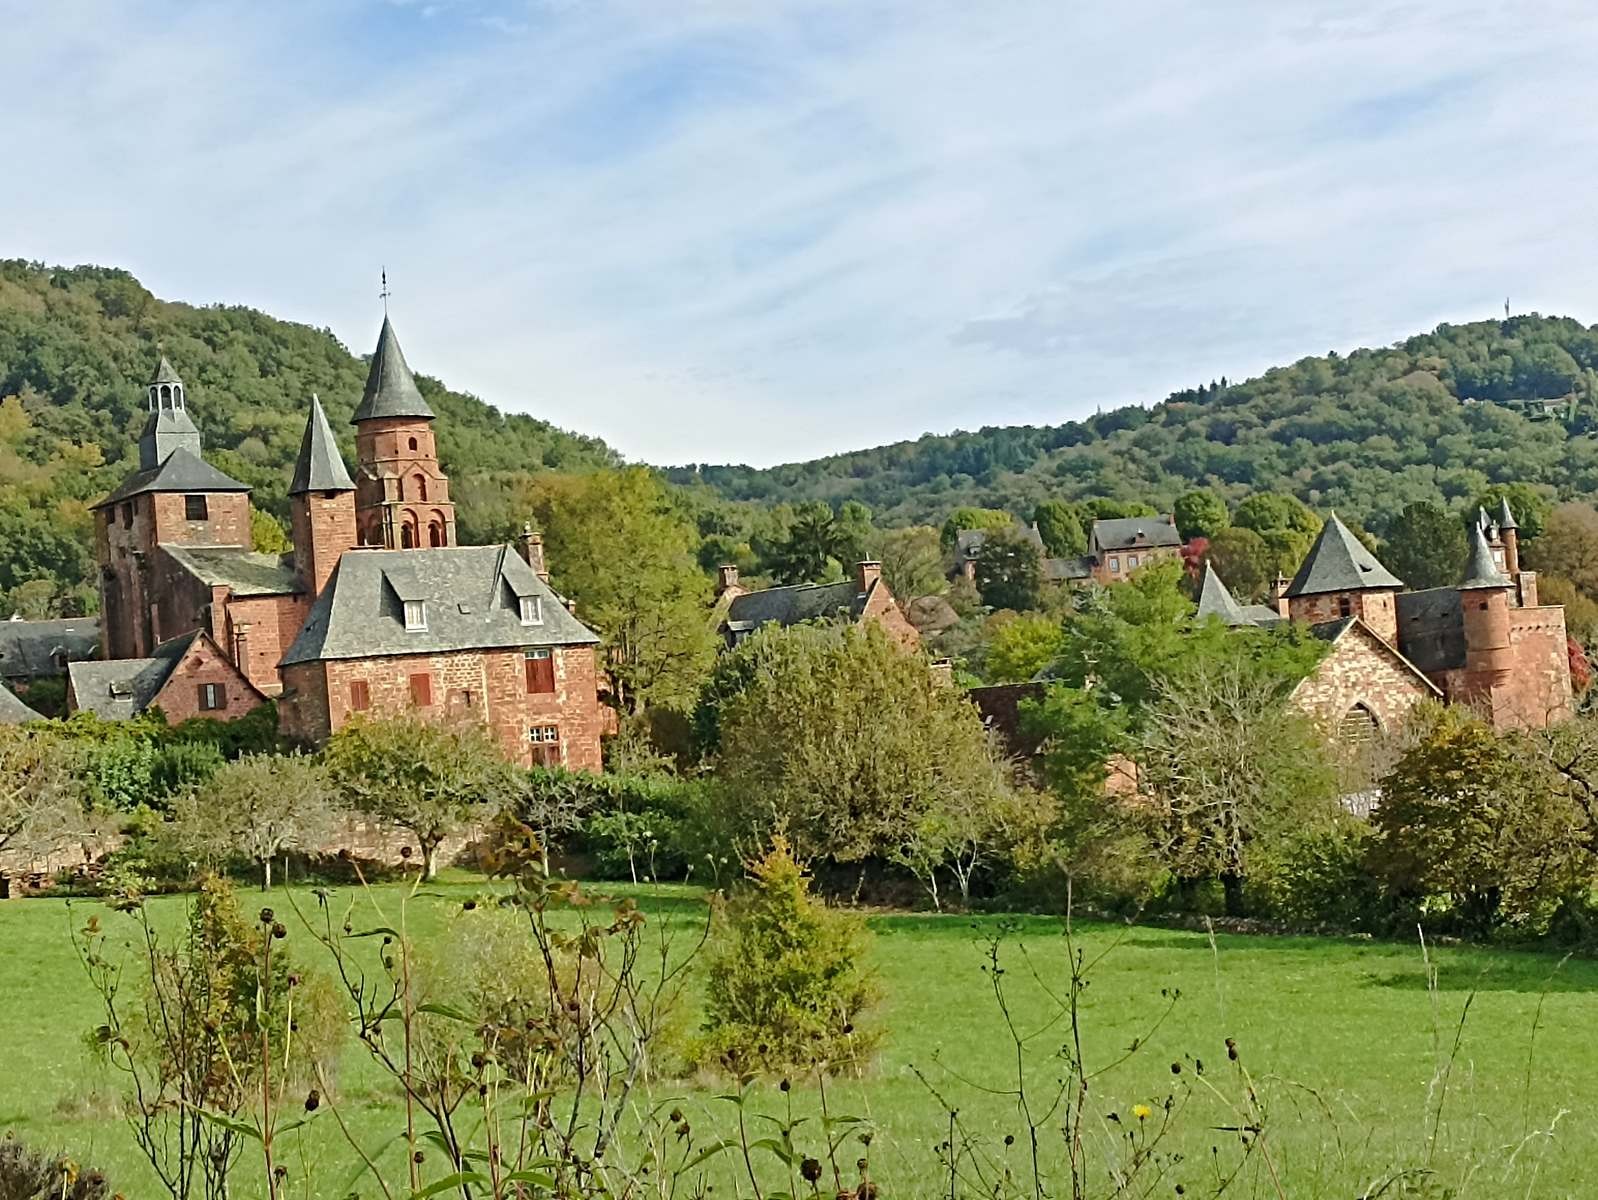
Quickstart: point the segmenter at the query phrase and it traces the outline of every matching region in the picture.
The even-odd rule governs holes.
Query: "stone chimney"
[[[548,583],[550,578],[546,564],[543,539],[541,532],[533,530],[530,524],[525,523],[518,540],[518,552],[543,582]]]
[[[866,560],[857,563],[856,572],[857,591],[861,594],[868,592],[875,583],[881,578],[882,566],[880,561]]]
[[[1289,606],[1286,594],[1289,582],[1286,576],[1279,571],[1272,585],[1270,596],[1272,604],[1280,616],[1286,619],[1289,615]]]
[[[740,575],[738,565],[729,563],[724,563],[719,565],[717,569],[718,575],[716,593],[718,597],[730,591],[740,590]]]

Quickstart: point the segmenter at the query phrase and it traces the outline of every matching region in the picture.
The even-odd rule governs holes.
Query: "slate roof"
[[[1095,559],[1086,556],[1075,558],[1062,558],[1046,557],[1041,560],[1043,578],[1048,582],[1063,582],[1091,578]]]
[[[0,724],[18,724],[43,719],[42,715],[31,708],[3,685],[0,685]]]
[[[1501,497],[1497,522],[1500,530],[1518,530],[1518,526],[1515,521],[1506,497]]]
[[[747,592],[733,600],[727,611],[727,627],[734,632],[745,632],[769,623],[788,626],[809,620],[842,617],[857,621],[865,605],[868,594],[858,591],[854,580],[827,584],[801,584]]]
[[[354,488],[318,396],[313,393],[305,430],[288,494],[293,495],[313,491],[346,491]]]
[[[509,545],[396,550],[359,549],[345,552],[280,665],[323,660],[537,646],[597,644],[599,637],[568,612],[561,599]],[[406,631],[402,602],[407,598],[424,601],[427,630]],[[520,623],[519,596],[539,597],[543,623],[527,627]]]
[[[397,337],[386,314],[373,356],[362,400],[353,414],[352,423],[381,418],[406,417],[433,419],[434,414],[421,395],[401,350]]]
[[[167,383],[181,383],[181,379],[172,367],[164,354],[160,358],[158,365],[150,381],[152,385]]]
[[[303,585],[295,570],[292,555],[279,556],[253,552],[234,546],[209,547],[176,545],[163,543],[160,548],[189,573],[207,586],[227,585],[238,596],[285,595],[303,592]]]
[[[1149,547],[1177,547],[1181,545],[1179,534],[1170,516],[1095,519],[1090,528],[1090,546],[1102,550],[1118,550]]]
[[[98,619],[92,616],[66,619],[31,621],[16,620],[0,621],[0,679],[31,679],[63,674],[55,659],[59,651],[69,660],[93,658],[97,652],[100,633]]]
[[[1483,530],[1478,526],[1471,531],[1471,551],[1465,567],[1464,578],[1458,586],[1461,590],[1479,590],[1507,588],[1511,586],[1510,580],[1502,574],[1495,560]]]
[[[204,634],[197,630],[160,644],[151,658],[100,660],[70,663],[68,668],[73,696],[80,711],[88,711],[107,719],[127,719],[145,710],[164,686],[193,642]]]
[[[1399,592],[1395,598],[1399,643],[1406,657],[1424,671],[1431,672],[1464,667],[1466,655],[1461,593],[1457,588],[1445,587],[1411,592]]]
[[[1274,607],[1258,604],[1243,605],[1237,602],[1211,564],[1206,561],[1201,586],[1196,616],[1201,619],[1211,616],[1218,617],[1229,626],[1268,626],[1284,620]]]
[[[231,478],[187,449],[175,449],[159,466],[134,473],[94,508],[106,507],[140,493],[249,492],[249,486]]]
[[[1327,519],[1304,561],[1285,592],[1288,597],[1372,589],[1400,589],[1404,584],[1389,572],[1357,539],[1333,512]]]
[[[956,551],[957,561],[965,561],[976,558],[980,553],[982,547],[992,530],[986,529],[969,529],[956,532]],[[1017,522],[1013,531],[1034,545],[1042,555],[1045,549],[1041,533],[1036,524],[1026,525]]]

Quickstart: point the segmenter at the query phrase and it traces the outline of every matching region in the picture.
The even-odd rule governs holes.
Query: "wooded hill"
[[[1423,499],[1455,504],[1481,494],[1490,483],[1518,480],[1546,486],[1561,498],[1593,496],[1598,484],[1598,330],[1570,319],[1532,315],[1439,328],[1390,347],[1308,358],[1239,384],[1221,381],[1174,394],[1151,408],[1131,406],[1054,426],[997,427],[939,435],[767,469],[710,465],[674,468],[667,474],[678,483],[699,479],[729,499],[863,501],[882,524],[937,523],[956,505],[979,505],[1029,514],[1039,500],[1105,497],[1169,506],[1178,494],[1196,486],[1213,487],[1234,503],[1249,491],[1291,492],[1318,510],[1334,508],[1377,532],[1385,532],[1407,502]]]

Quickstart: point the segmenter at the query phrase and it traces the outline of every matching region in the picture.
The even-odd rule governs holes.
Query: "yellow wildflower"
[[[1134,1105],[1131,1111],[1135,1118],[1140,1122],[1148,1119],[1152,1114],[1152,1109],[1146,1104],[1139,1103]]]

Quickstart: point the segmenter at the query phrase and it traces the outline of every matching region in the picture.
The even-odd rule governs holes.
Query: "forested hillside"
[[[204,434],[209,461],[254,487],[257,506],[285,518],[286,494],[311,392],[318,392],[353,462],[353,434],[346,422],[361,394],[367,366],[328,331],[283,321],[243,307],[199,307],[157,299],[126,271],[99,267],[53,268],[15,260],[0,262],[0,593],[45,577],[86,603],[93,591],[87,507],[137,466],[137,438],[145,417],[145,385],[163,349],[187,385],[192,415]],[[467,489],[490,475],[614,463],[615,455],[600,440],[569,434],[528,416],[503,414],[485,403],[421,375],[418,385],[438,416],[440,459],[459,487]]]
[[[956,505],[981,505],[1027,514],[1042,500],[1106,497],[1168,505],[1192,486],[1211,486],[1234,502],[1250,491],[1290,492],[1318,509],[1334,507],[1374,530],[1385,530],[1407,502],[1422,499],[1452,503],[1478,495],[1491,483],[1513,480],[1545,485],[1562,497],[1598,494],[1598,332],[1570,319],[1531,316],[1439,328],[1390,348],[1308,358],[1240,384],[1221,381],[1173,395],[1151,408],[1128,407],[1056,426],[992,428],[935,436],[763,470],[734,466],[676,467],[668,474],[677,481],[701,480],[729,499],[860,500],[884,523],[938,522]]]

